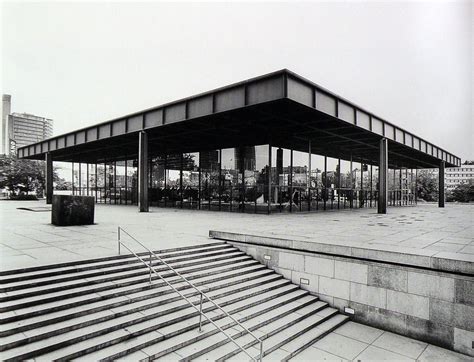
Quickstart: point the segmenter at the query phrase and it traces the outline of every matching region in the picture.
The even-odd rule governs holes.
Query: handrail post
[[[202,307],[203,295],[201,291],[200,296],[200,307],[199,324],[199,332],[203,331],[202,330]]]
[[[149,282],[151,285],[152,281],[152,255],[150,251],[149,256]]]
[[[120,227],[118,227],[118,254],[119,256],[121,252],[120,248],[121,240],[120,230]]]
[[[260,350],[259,361],[261,362],[263,359],[263,342],[261,339],[260,344]]]

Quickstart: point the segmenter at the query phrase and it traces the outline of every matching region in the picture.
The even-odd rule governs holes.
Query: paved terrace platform
[[[2,201],[0,205],[1,229],[0,240],[1,270],[115,255],[117,251],[117,226],[121,226],[154,250],[208,242],[208,230],[225,230],[230,232],[286,238],[351,246],[363,244],[367,248],[381,249],[402,248],[412,253],[439,255],[448,252],[450,257],[462,260],[472,260],[474,253],[473,216],[474,206],[450,205],[445,209],[439,209],[433,205],[421,205],[415,208],[391,208],[388,215],[377,215],[374,210],[359,210],[303,214],[287,214],[257,215],[166,209],[154,209],[149,213],[138,214],[135,206],[96,205],[96,225],[67,227],[56,227],[50,224],[49,207],[42,202],[26,202]],[[298,360],[344,360],[470,361],[470,357],[414,339],[353,322],[348,323],[316,343],[299,356]],[[19,207],[32,209],[37,211],[19,210]]]
[[[461,267],[465,273],[474,261],[474,205],[448,205],[443,210],[432,204],[420,204],[416,207],[390,207],[388,215],[378,215],[374,209],[362,209],[301,214],[282,214],[262,215],[219,212],[152,208],[150,213],[138,213],[135,206],[113,205],[96,205],[96,224],[88,226],[58,227],[50,224],[50,212],[45,211],[49,207],[42,201],[0,201],[1,233],[0,249],[2,270],[113,255],[117,252],[117,227],[120,226],[151,248],[160,249],[208,242],[209,231],[214,230],[300,242],[318,248],[343,247],[337,251],[351,249],[374,250],[380,255],[403,254],[418,263],[428,263],[435,258],[446,260],[446,268],[450,267],[450,260],[456,261],[456,268]],[[31,208],[38,211],[21,210],[17,208]]]

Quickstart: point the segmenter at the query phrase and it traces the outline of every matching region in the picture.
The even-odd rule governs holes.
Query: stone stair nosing
[[[15,275],[40,271],[69,267],[73,267],[77,265],[81,265],[97,263],[115,260],[131,258],[136,258],[131,254],[123,254],[114,256],[83,260],[40,266],[31,267],[7,270],[5,271],[0,271],[0,276],[11,275]],[[180,247],[176,248],[157,250],[153,252],[157,254],[168,252],[174,252],[183,250],[196,249],[206,247],[210,247],[219,245],[228,244],[224,242],[214,242],[210,243],[202,244]],[[147,255],[147,252],[141,252],[137,255]]]
[[[94,264],[89,267],[70,268],[65,270],[57,270],[44,273],[40,273],[29,275],[17,276],[10,278],[6,278],[0,279],[0,285],[23,282],[28,282],[37,279],[47,278],[53,283],[60,281],[64,279],[73,278],[68,280],[74,280],[74,277],[67,277],[55,279],[51,279],[51,277],[58,276],[62,276],[66,274],[75,274],[75,278],[79,279],[85,275],[81,274],[92,270],[113,268],[125,265],[134,264],[138,265],[141,262],[132,254],[125,254],[127,255],[118,256],[113,259],[101,264]],[[164,260],[180,256],[192,255],[201,253],[204,251],[229,250],[236,249],[232,246],[228,244],[219,244],[215,246],[209,246],[205,248],[194,249],[190,251],[182,251],[178,253],[163,254],[156,252],[154,252]],[[95,271],[95,275],[101,275],[108,271]],[[127,259],[126,261],[115,262],[116,258]],[[136,253],[140,256],[147,256],[149,253]],[[35,286],[40,286],[40,284],[36,284]],[[0,288],[1,292],[4,288]]]
[[[316,336],[305,343],[301,345],[296,349],[290,353],[284,358],[283,357],[282,362],[286,362],[290,360],[306,349],[308,348],[321,339],[335,330],[348,321],[349,317],[344,315],[340,315],[332,319],[342,316],[339,320],[335,321],[335,323],[331,326],[325,330],[316,335]],[[327,321],[328,322],[331,320]]]
[[[264,357],[269,355],[273,352],[279,349],[285,345],[295,340],[299,337],[303,335],[308,332],[333,318],[342,315],[336,310],[334,310],[333,313],[329,314],[326,316],[303,328],[298,330],[296,333],[292,334],[285,339],[275,344],[268,348],[263,351],[263,355]],[[348,317],[343,316],[347,319]]]
[[[91,290],[90,286],[84,286],[84,290],[70,292],[66,294],[59,294],[61,295],[16,304],[12,303],[11,305],[0,307],[0,312],[5,312],[20,309],[32,307],[37,305],[55,301],[59,299],[64,300],[64,299],[82,296],[89,294]],[[122,287],[141,283],[141,280],[133,280],[131,281],[119,282],[95,288],[95,292],[101,292],[114,289],[118,287]],[[233,260],[235,256],[233,256],[223,256],[211,259],[214,261],[222,261],[222,265],[236,264],[239,261]],[[195,265],[208,264],[208,260],[197,260],[191,263]],[[24,298],[48,294],[44,292],[37,294],[33,292]],[[149,271],[145,271],[138,273],[138,276],[149,276]],[[159,269],[155,268],[158,273],[170,270],[166,267]],[[175,272],[170,272],[163,277],[175,276]],[[127,276],[120,276],[119,278],[115,278],[112,280],[118,280],[127,278]],[[186,271],[188,272],[193,272],[199,270],[200,266],[194,269]],[[152,275],[152,280],[160,279],[157,275]],[[182,266],[178,266],[174,269],[180,269],[185,268]],[[110,279],[105,279],[102,283],[106,281],[112,281],[111,277]],[[13,300],[18,300],[23,298],[19,297]],[[101,284],[100,282],[96,282],[95,285]],[[1,297],[0,302],[5,302]],[[242,253],[242,257],[247,257]],[[248,260],[252,258],[247,256]],[[62,289],[57,292],[64,291]],[[188,267],[190,263],[185,266]]]
[[[3,314],[0,320],[0,351],[5,362],[28,359],[66,361],[78,359],[107,361],[132,358],[147,361],[172,358],[184,361],[214,358],[219,361],[245,358],[244,353],[212,323],[218,325],[253,356],[258,352],[258,342],[249,332],[256,333],[264,343],[264,356],[288,361],[347,321],[347,317],[252,258],[224,241],[162,250],[156,253],[197,287],[203,288],[209,299],[203,299],[203,312],[208,316],[201,321],[206,330],[198,333],[200,292],[189,285],[160,261],[151,263],[163,279],[154,274],[149,284],[149,271],[133,254],[129,254],[0,272],[0,310]],[[191,304],[182,299],[164,280],[170,283],[188,298]],[[224,312],[209,301],[214,301],[229,312]],[[148,256],[146,251],[138,255]]]
[[[111,309],[143,301],[172,293],[174,292],[165,283],[162,283],[153,289],[147,287],[144,291],[163,288],[163,290],[144,295],[136,295],[144,292],[142,291],[131,290],[129,294],[126,294],[127,300],[121,300],[107,304],[102,304],[86,309],[81,309],[73,313],[58,316],[48,319],[43,319],[38,322],[23,325],[0,331],[0,337],[5,337],[13,334],[56,323],[66,321],[70,319],[76,318]],[[227,274],[226,269],[221,270],[218,277],[208,280],[203,280],[195,283],[196,286],[203,286],[209,283],[213,283],[231,278],[258,273],[263,273],[258,276],[263,277],[273,273],[261,265],[244,265],[240,269],[230,268],[229,274]],[[190,277],[190,280],[201,279],[209,276],[207,272],[205,275],[199,274]],[[190,289],[189,285],[185,285],[178,288],[180,290]],[[78,309],[76,305],[73,304],[66,310],[69,311],[73,308]],[[117,296],[112,295],[112,300],[117,298]],[[99,301],[104,302],[105,298]],[[251,278],[252,276],[247,277],[247,279]],[[51,313],[44,313],[50,315]]]
[[[50,281],[38,283],[32,282],[32,283],[15,286],[0,288],[0,293],[6,293],[21,290],[35,288],[35,290],[30,292],[25,292],[17,294],[10,294],[0,298],[0,302],[21,299],[25,298],[31,295],[35,295],[46,294],[67,289],[71,289],[90,286],[103,281],[104,280],[112,281],[122,278],[122,276],[110,277],[94,280],[85,278],[90,278],[94,276],[103,276],[111,273],[89,273],[91,274],[78,279],[85,279],[87,280],[85,281],[73,284],[62,285],[51,288],[38,289],[39,287],[51,285]],[[141,263],[139,264],[130,266],[125,268],[115,269],[114,274],[119,273],[123,273],[129,277],[148,274],[148,267]],[[229,250],[213,252],[202,256],[208,258],[225,255],[231,255],[234,253],[242,253],[235,249],[227,249]],[[173,259],[172,263],[195,260],[197,256],[192,256],[180,257],[179,259]],[[159,260],[155,260],[150,264],[154,267],[162,266],[163,264]],[[68,277],[72,280],[79,280],[73,277]],[[132,274],[126,273],[134,271]],[[139,271],[135,271],[138,269],[143,269]]]
[[[200,333],[196,333],[197,324],[173,331],[169,333],[165,333],[165,338],[162,343],[156,344],[154,340],[137,345],[132,349],[127,349],[100,359],[102,361],[111,361],[119,358],[126,357],[131,353],[135,352],[144,348],[153,346],[160,351],[148,358],[160,358],[191,344],[198,342],[208,337],[219,333],[220,331],[215,328],[207,332]],[[246,304],[228,311],[229,314],[234,315],[248,310],[257,307],[263,306],[264,308],[256,311],[251,315],[240,318],[239,321],[241,323],[266,313],[271,310],[279,308],[279,307],[303,298],[310,295],[308,291],[296,290],[290,293],[283,291],[268,296],[262,299],[261,298],[250,304]],[[225,330],[232,327],[237,324],[233,321],[220,327]],[[222,314],[210,318],[215,321],[226,317]],[[311,300],[301,304],[309,305],[315,301]],[[210,323],[207,320],[203,322],[203,328]],[[185,336],[181,342],[175,338],[181,336]],[[165,344],[173,344],[169,347],[163,346],[163,342],[168,342]],[[185,335],[190,333],[194,334],[193,337]],[[271,304],[276,299],[277,303]],[[265,307],[266,304],[270,304],[269,306]],[[295,308],[301,308],[300,306]]]
[[[285,324],[260,337],[261,340],[264,341],[276,335],[284,330],[293,326],[311,316],[317,313],[322,309],[327,308],[327,304],[325,307],[318,310],[314,310],[293,320],[291,324]],[[333,310],[332,312],[323,317],[319,319],[315,322],[313,327],[324,322],[329,319],[338,314],[338,310]],[[234,350],[217,359],[217,361],[224,361],[237,355],[242,351],[239,349],[234,349]],[[265,356],[269,354],[278,348],[274,345],[269,348],[264,349],[263,356]],[[247,349],[255,346],[259,343],[256,341],[251,341],[243,346],[243,348]],[[288,336],[285,343],[289,342],[292,336]],[[265,342],[263,347],[265,348]]]
[[[42,315],[49,314],[60,311],[68,310],[68,309],[111,299],[122,296],[126,296],[131,294],[165,287],[167,283],[161,282],[157,283],[157,282],[150,284],[146,281],[144,286],[128,290],[123,291],[119,293],[114,292],[109,294],[101,295],[97,297],[81,301],[74,301],[73,303],[61,304],[61,305],[35,311],[29,312],[25,314],[11,317],[1,320],[5,323],[8,319],[8,322],[23,320]],[[196,271],[197,272],[201,272],[200,274],[188,276],[188,280],[192,280],[202,278],[214,275],[216,270],[215,266],[222,267],[218,272],[225,273],[240,270],[250,267],[254,267],[260,270],[264,269],[258,262],[254,261],[252,262],[250,258],[245,264],[231,262],[225,263],[225,265],[219,264],[215,264]],[[145,296],[141,299],[137,299],[137,301],[147,299]],[[205,269],[205,273],[201,271]]]
[[[27,352],[14,357],[14,359],[28,359],[69,346],[74,345],[80,342],[87,340],[125,328],[129,326],[163,316],[175,311],[176,310],[166,311],[167,310],[149,315],[143,316],[139,318],[112,325],[105,328],[96,330],[92,332],[80,335],[71,339],[67,339],[60,342]],[[179,316],[172,320],[164,322],[131,334],[123,336],[119,339],[115,340],[114,344],[152,330],[155,330],[164,326],[198,315],[198,312],[192,312],[185,316]],[[273,283],[279,283],[281,284],[272,285],[266,289],[259,288],[252,294],[258,294],[268,290],[272,290],[291,283],[280,278],[276,278],[277,282],[270,279]],[[212,297],[212,299],[217,299],[226,296],[241,292],[242,290],[231,290]],[[241,289],[247,289],[261,287],[262,283],[258,282]],[[97,349],[105,347],[103,343],[92,348],[87,350],[87,354]],[[222,304],[228,304],[244,298],[248,298],[251,293]],[[204,309],[208,312],[217,308],[212,306]],[[198,297],[196,298],[195,305],[199,303]],[[183,307],[190,308],[189,306],[183,305]],[[32,344],[29,348],[35,348]],[[77,358],[77,355],[70,358]]]
[[[260,298],[250,303],[245,304],[227,312],[231,315],[239,313],[258,306],[264,306],[265,308],[261,309],[249,316],[240,318],[239,322],[254,318],[281,306],[295,301],[309,295],[309,292],[297,290],[290,293],[283,291],[270,295],[265,298]],[[210,336],[221,332],[217,329],[213,329],[207,332],[201,333],[195,332],[199,324],[194,324],[181,329],[175,330],[164,335],[164,342],[173,343],[171,347],[164,349],[160,343],[156,347],[160,349],[158,357],[167,355],[182,347],[202,340]],[[145,342],[137,345],[131,348],[100,358],[101,361],[110,361],[125,357],[146,347],[152,346],[156,344],[154,340],[148,340]],[[220,314],[210,318],[214,321],[227,318],[225,315],[219,312]],[[233,321],[220,327],[225,330],[237,324]],[[176,337],[182,336],[184,334],[185,340],[181,342],[175,341]],[[211,323],[204,319],[202,324],[203,328]],[[313,300],[301,304],[308,305],[315,302]],[[197,334],[190,338],[185,335],[190,333]],[[274,304],[270,304],[276,299],[283,299]],[[97,361],[97,355],[92,355],[93,359]],[[103,356],[105,351],[100,351]],[[267,303],[271,305],[265,307]]]
[[[320,300],[316,297],[314,297],[308,301],[297,305],[263,321],[251,326],[246,327],[252,332],[263,326],[270,324],[277,320],[287,316],[301,309],[314,304]],[[286,305],[298,299],[303,296],[309,296],[309,292],[306,294],[302,295],[297,298],[295,296],[291,299],[269,307],[263,310],[239,319],[239,323],[244,323],[264,314]],[[214,343],[187,356],[184,360],[192,360],[200,357],[211,351],[212,351],[228,343],[233,343],[227,338],[224,339],[216,343]],[[149,361],[163,357],[165,355],[162,351],[151,356],[145,360]],[[237,339],[242,336],[248,334],[245,330],[241,330],[230,337]],[[182,354],[182,352],[178,350],[191,344],[189,343],[184,343],[183,345],[170,351],[170,352],[179,351],[178,353]],[[327,303],[322,303],[318,310],[326,307]],[[229,323],[228,328],[236,325],[236,323]],[[217,333],[219,331],[207,332],[211,335]],[[202,337],[197,340],[203,339]]]
[[[186,330],[196,329],[199,324],[197,322],[199,316],[199,312],[195,311],[183,316],[181,315],[161,323],[133,332],[128,335],[110,340],[105,343],[97,344],[90,346],[85,349],[80,350],[58,358],[57,361],[66,361],[82,357],[93,352],[95,352],[103,348],[115,345],[132,339],[148,333],[152,331],[156,331],[161,328],[170,327],[174,328],[176,324],[188,320],[192,323],[187,323]],[[222,308],[234,303],[245,300],[252,296],[257,296],[276,290],[285,286],[290,286],[292,283],[282,283],[262,290],[258,290],[251,294],[238,297],[221,304]],[[203,308],[203,312],[207,314],[218,309],[214,306]],[[168,334],[168,335],[159,337],[153,341],[156,343],[172,336]],[[195,323],[192,322],[192,318],[196,319]],[[293,290],[297,290],[299,288],[293,288]],[[222,314],[223,319],[226,315]],[[194,304],[197,305],[198,301]]]
[[[112,306],[108,305],[99,307],[94,310],[88,310],[79,312],[74,315],[70,315],[56,318],[52,321],[39,322],[33,326],[26,326],[13,330],[17,333],[24,332],[38,327],[43,328],[52,324],[54,329],[50,331],[23,339],[14,341],[0,346],[0,351],[3,351],[43,339],[49,338],[71,331],[118,318],[131,314],[182,300],[181,296],[175,296],[170,298],[153,302],[140,306],[132,307],[135,302],[131,300],[120,303],[121,306],[130,307],[130,308],[120,312],[114,311],[114,313],[95,318],[72,325],[70,324],[60,328],[57,324],[69,320],[73,320],[79,316],[91,315],[100,311],[104,311],[111,310]],[[225,284],[220,284],[208,288],[206,292],[212,292],[251,281],[269,277],[259,282],[262,285],[282,279],[282,277],[264,269],[262,270],[247,271],[242,279],[242,273],[238,273],[234,276],[223,277],[219,277],[206,281],[201,282],[198,286],[220,282],[225,280]],[[190,297],[199,295],[198,291],[186,294]],[[175,292],[169,288],[166,294],[172,294]],[[184,289],[189,289],[192,287],[188,286]],[[233,281],[232,278],[240,278]],[[12,335],[11,332],[4,335]],[[112,308],[115,308],[119,305],[116,305]]]

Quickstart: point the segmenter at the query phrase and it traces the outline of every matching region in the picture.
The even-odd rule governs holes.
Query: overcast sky
[[[440,2],[395,2],[237,3],[124,3],[102,2],[60,3],[17,2],[2,2],[1,27],[2,93],[12,94],[12,111],[30,113],[54,119],[55,135],[282,68],[287,68],[321,85],[390,121],[465,159],[474,159],[473,102],[473,6],[471,1]]]

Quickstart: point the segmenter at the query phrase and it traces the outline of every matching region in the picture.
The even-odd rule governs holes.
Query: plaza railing
[[[155,253],[119,226],[118,229],[118,252],[120,256],[121,248],[122,246],[131,253],[143,264],[149,269],[149,282],[152,283],[152,273],[159,277],[162,281],[181,297],[192,307],[199,312],[199,332],[202,332],[202,317],[205,318],[239,348],[243,352],[253,360],[262,361],[263,355],[263,341],[259,338],[222,308],[220,305],[215,302],[201,290]],[[232,337],[220,327],[209,317],[205,313],[202,308],[203,300],[210,302],[214,306],[256,340],[260,348],[259,358],[257,359],[253,356]],[[200,297],[199,308],[169,282],[158,273],[152,265],[152,260],[154,259],[164,265],[182,280],[188,284],[193,289],[199,293]],[[149,256],[149,264],[139,255],[125,245],[121,239],[122,232],[135,242],[145,249]]]

